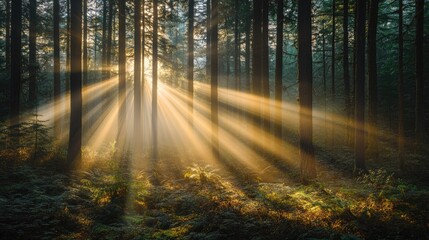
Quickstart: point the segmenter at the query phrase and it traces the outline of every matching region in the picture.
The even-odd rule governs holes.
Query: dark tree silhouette
[[[141,101],[142,103],[141,96],[142,91],[141,84],[141,79],[142,71],[141,67],[142,57],[142,53],[141,48],[142,50],[141,29],[141,19],[142,21],[141,13],[142,9],[141,0],[134,0],[134,130],[133,135],[134,133],[134,137],[135,151],[141,148],[142,129],[141,108]]]
[[[153,30],[152,59],[153,63],[152,76],[152,115],[152,132],[153,150],[152,157],[155,161],[158,157],[158,132],[157,101],[158,71],[158,0],[154,0],[153,5]]]
[[[275,88],[275,98],[278,108],[276,113],[277,117],[276,116],[277,121],[275,125],[274,131],[277,137],[282,138],[282,99],[283,85],[282,81],[283,75],[283,27],[284,15],[283,10],[284,12],[283,4],[284,6],[284,0],[277,0],[277,25],[276,32],[277,30],[276,49],[276,53]]]
[[[219,22],[218,15],[218,0],[211,0],[210,31],[210,53],[211,85],[211,117],[212,139],[212,147],[213,155],[215,159],[219,159],[220,155],[219,151],[218,128],[218,26]]]
[[[36,11],[37,11],[37,0],[29,0],[29,36],[29,64],[28,68],[29,72],[29,87],[28,91],[29,95],[28,99],[30,106],[35,106],[36,101],[37,79],[37,73],[38,67],[36,55],[36,37],[37,24],[38,20]]]
[[[22,27],[22,0],[12,0],[11,17],[11,56],[15,56],[10,59],[11,70],[10,73],[10,117],[11,125],[15,125],[19,123],[20,103],[20,96],[22,64],[21,65],[22,47],[21,41],[22,39],[22,35],[21,31]]]
[[[71,3],[71,19],[70,23],[71,27],[71,33],[70,54],[71,58],[70,73],[70,89],[71,93],[70,118],[70,128],[67,160],[69,164],[79,163],[81,161],[82,131],[82,0],[73,0]]]
[[[194,87],[193,80],[194,82],[194,0],[189,0],[188,3],[188,30],[187,35],[188,53],[187,72],[188,88],[188,92],[190,112],[190,119],[188,119],[192,122],[193,103]]]
[[[300,0],[298,3],[298,70],[299,92],[299,131],[300,137],[299,141],[300,151],[300,162],[301,176],[305,179],[316,178],[316,172],[314,154],[314,149],[312,141],[313,136],[312,115],[312,88],[313,84],[312,73],[312,52],[311,45],[312,41],[311,36],[311,0]]]
[[[355,171],[359,172],[365,170],[365,132],[364,121],[365,99],[365,36],[366,14],[366,0],[357,0],[356,5],[356,13],[357,17],[356,21],[356,67],[355,90]]]
[[[404,157],[404,91],[405,93],[404,86],[404,59],[403,55],[404,55],[403,22],[403,0],[399,0],[399,6],[398,13],[399,15],[398,28],[398,84],[398,140],[399,164],[400,170],[404,170],[405,166]]]
[[[59,114],[60,109],[59,103],[59,99],[61,92],[60,66],[60,7],[59,0],[54,0],[53,7],[53,19],[54,29],[53,33],[54,47],[54,77],[53,81],[54,89],[54,107],[55,105],[54,112],[55,110],[54,117],[54,135],[59,137],[60,133]]]
[[[424,41],[424,0],[416,0],[416,5],[415,9],[416,13],[416,29],[415,42],[416,74],[416,85],[415,108],[415,129],[416,139],[420,141],[423,139],[424,128],[423,124],[424,120],[424,65],[423,45]]]

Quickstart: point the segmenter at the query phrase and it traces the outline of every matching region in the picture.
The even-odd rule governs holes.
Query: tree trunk
[[[119,124],[118,129],[118,140],[122,140],[126,133],[125,129],[126,127],[125,118],[126,120],[126,51],[125,53],[126,47],[126,1],[118,1],[118,7],[119,29],[118,38],[119,36],[118,43],[118,76],[119,80],[118,91],[118,104],[119,108],[118,123]],[[121,143],[120,141],[117,142]]]
[[[141,51],[142,42],[141,39],[141,9],[142,11],[141,4],[141,0],[134,0],[134,133],[133,131],[134,137],[135,150],[140,152],[141,148],[142,129],[141,118],[141,91],[142,93],[141,84],[141,74],[142,76],[141,65],[142,60]]]
[[[102,29],[102,72],[103,79],[105,79],[107,70],[106,68],[107,48],[107,5],[107,0],[103,0],[103,10]]]
[[[54,112],[55,110],[54,117],[54,137],[58,138],[60,135],[60,125],[58,120],[60,116],[59,113],[60,112],[59,105],[59,100],[61,92],[60,68],[60,7],[59,0],[54,0],[53,7],[53,20],[54,28],[53,32],[54,48],[54,78],[53,82],[54,88]]]
[[[210,55],[211,49],[210,45],[211,41],[211,31],[210,33],[211,25],[211,0],[207,0],[206,7],[207,11],[206,16],[207,14],[206,26],[207,30],[206,49],[206,79],[207,81],[211,80],[209,79],[211,74],[211,59]]]
[[[252,91],[253,95],[260,97],[263,92],[261,91],[262,83],[262,59],[263,55],[262,48],[262,12],[263,0],[253,0],[253,31],[252,54]],[[260,125],[260,121],[261,112],[260,105],[261,104],[257,103],[258,105],[255,112],[255,123]]]
[[[234,89],[235,91],[239,91],[240,87],[239,88],[240,82],[240,74],[239,70],[240,60],[240,51],[239,22],[239,16],[240,2],[239,0],[235,0],[234,3],[234,9],[235,7],[234,14],[234,86],[235,84]]]
[[[36,103],[37,73],[38,69],[36,53],[36,38],[37,20],[38,22],[37,15],[37,4],[36,0],[30,0],[29,3],[29,64],[28,68],[29,72],[29,91],[28,102],[33,108]]]
[[[71,36],[70,31],[71,20],[70,5],[70,0],[67,0],[66,3],[66,8],[67,14],[66,19],[66,66],[65,77],[66,75],[65,82],[65,89],[67,95],[70,91],[70,59],[70,40]]]
[[[399,166],[401,171],[404,171],[405,167],[404,156],[404,101],[404,72],[403,53],[404,49],[403,36],[403,0],[399,0],[399,8],[398,39],[398,43],[399,47],[398,52],[398,98],[399,102],[398,107],[399,112],[398,113],[398,146]]]
[[[331,102],[333,109],[332,107],[331,126],[331,148],[335,148],[335,129],[336,125],[334,122],[334,112],[335,96],[336,92],[335,83],[335,77],[336,75],[335,70],[336,70],[335,66],[336,48],[335,50],[336,44],[336,0],[332,0],[332,27],[331,58]]]
[[[153,150],[152,157],[155,161],[158,157],[158,131],[157,120],[158,122],[157,113],[157,96],[158,74],[158,0],[154,0],[153,5],[153,43],[152,56],[153,60],[152,85],[152,126]]]
[[[211,84],[211,114],[212,142],[212,146],[213,156],[215,160],[218,160],[220,156],[219,150],[218,131],[218,25],[219,21],[218,16],[218,0],[211,0],[211,11],[210,20],[211,24],[210,31],[210,56]]]
[[[365,171],[365,131],[364,122],[365,100],[365,36],[366,14],[366,0],[357,0],[356,5],[357,18],[356,21],[356,67],[355,90],[355,164],[354,168],[355,172]]]
[[[194,84],[193,86],[194,74],[194,0],[189,0],[188,3],[188,28],[187,37],[188,51],[187,74],[188,86],[189,108],[190,113],[189,120],[192,125],[193,111],[193,104]]]
[[[298,3],[298,70],[299,92],[299,113],[300,155],[301,164],[300,165],[301,175],[303,179],[310,179],[316,177],[316,172],[314,154],[314,149],[312,141],[313,135],[312,110],[312,87],[313,83],[312,74],[312,52],[311,45],[312,41],[311,28],[311,0],[300,0]]]
[[[350,85],[349,62],[349,36],[348,32],[349,28],[349,0],[344,0],[343,5],[343,75],[344,83],[345,105],[345,109],[347,125],[346,129],[347,133],[347,142],[351,142],[350,138],[351,138],[350,130],[351,130],[349,124],[351,120],[351,108],[350,89]]]
[[[10,75],[10,116],[11,126],[19,124],[20,102],[20,95],[22,64],[21,66],[22,46],[21,42],[22,38],[21,30],[22,28],[22,0],[12,0],[11,17],[11,56],[15,56],[10,59],[11,70]]]
[[[71,47],[70,51],[71,59],[70,89],[71,93],[71,104],[69,141],[67,159],[69,164],[73,165],[81,161],[82,131],[82,0],[73,0],[71,3]]]
[[[113,20],[115,15],[114,10],[114,2],[113,0],[109,0],[109,9],[108,14],[109,12],[107,27],[107,33],[106,58],[107,76],[109,78],[110,78],[111,72],[111,62],[112,56],[113,38],[112,40],[113,34]]]
[[[269,44],[268,40],[269,35],[269,31],[268,27],[269,23],[269,1],[264,0],[263,2],[262,17],[263,15],[262,38],[262,92],[262,98],[267,100],[270,98],[269,87]],[[266,132],[270,132],[270,113],[269,106],[265,105],[262,105],[263,110],[262,115],[263,126]]]
[[[417,141],[421,141],[423,138],[424,129],[423,125],[424,119],[424,113],[423,109],[424,105],[424,97],[423,99],[424,91],[424,56],[423,54],[424,50],[423,46],[424,38],[424,0],[416,0],[416,33],[415,40],[416,62],[416,83],[415,118],[415,132]]]
[[[88,12],[88,0],[83,0],[83,70],[83,83],[85,87],[88,83],[88,40],[87,42],[88,34],[88,16],[87,18]]]
[[[6,26],[5,31],[6,29],[5,38],[5,53],[6,69],[9,70],[10,68],[10,46],[11,42],[10,35],[10,25],[11,21],[10,10],[10,0],[6,0]]]
[[[370,10],[368,28],[368,83],[369,99],[368,104],[369,112],[368,121],[370,128],[368,136],[368,147],[369,153],[372,157],[377,158],[378,154],[378,145],[376,137],[377,137],[377,105],[378,101],[377,96],[377,49],[376,42],[378,14],[379,0],[371,0],[370,5]]]
[[[275,80],[275,99],[277,108],[276,109],[276,116],[277,114],[275,125],[274,123],[275,128],[274,132],[277,137],[281,139],[282,137],[282,99],[283,85],[282,81],[283,69],[283,37],[284,5],[284,0],[277,0],[277,24],[276,28],[277,32],[276,47],[276,57]]]

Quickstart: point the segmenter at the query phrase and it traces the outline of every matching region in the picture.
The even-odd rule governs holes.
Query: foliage
[[[187,180],[202,184],[211,183],[215,183],[220,182],[221,178],[216,172],[219,170],[213,168],[209,165],[202,167],[194,163],[192,166],[186,168],[184,172],[184,178]]]

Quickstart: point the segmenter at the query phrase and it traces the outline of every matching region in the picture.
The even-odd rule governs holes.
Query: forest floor
[[[371,171],[357,179],[327,168],[319,173],[317,181],[307,183],[286,181],[268,182],[256,178],[239,181],[229,176],[224,176],[211,167],[193,165],[184,169],[182,177],[156,176],[135,170],[126,170],[111,160],[86,170],[63,173],[44,167],[19,166],[7,171],[3,170],[0,175],[0,239],[7,239],[429,239],[429,189],[425,184],[415,183],[400,179],[383,169]]]

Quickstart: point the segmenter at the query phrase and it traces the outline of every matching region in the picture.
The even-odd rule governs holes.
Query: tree
[[[38,68],[36,56],[36,37],[37,21],[38,21],[36,12],[37,8],[37,0],[30,0],[29,3],[29,68],[29,96],[28,100],[31,106],[35,106],[36,98],[36,94],[37,72],[37,68]]]
[[[374,135],[376,134],[377,112],[377,105],[378,101],[377,96],[377,44],[376,46],[377,38],[377,28],[378,16],[379,0],[371,0],[370,5],[369,19],[368,28],[368,65],[369,99],[368,103],[369,107],[369,123],[373,129],[369,134],[368,144],[369,146],[370,154],[377,158],[378,147],[377,141]]]
[[[70,122],[70,126],[69,141],[67,159],[70,165],[81,162],[82,130],[82,0],[73,0],[71,3],[71,21],[70,19],[71,27],[71,44],[70,53],[71,59],[70,72],[70,89],[71,93]]]
[[[261,68],[262,72],[261,79],[261,84],[262,90],[261,97],[265,99],[269,99],[269,60],[269,31],[268,27],[269,23],[269,1],[264,0],[262,6],[262,19],[263,17],[262,24],[262,64]],[[263,126],[268,133],[270,128],[269,114],[269,110],[268,106],[263,105],[263,112],[261,113],[263,116],[262,120],[263,122]]]
[[[283,10],[284,12],[283,1],[285,0],[277,0],[277,24],[276,29],[277,33],[276,46],[276,53],[275,88],[275,97],[276,103],[278,107],[276,115],[277,115],[277,123],[273,126],[275,126],[275,132],[278,138],[282,138],[282,96],[283,86],[282,82],[283,68],[283,27],[284,15]]]
[[[142,129],[141,116],[141,95],[142,91],[141,86],[141,77],[142,73],[141,68],[142,57],[141,52],[142,47],[141,34],[141,12],[142,8],[141,4],[141,0],[134,0],[134,138],[135,150],[140,149],[141,145],[141,140],[140,142]]]
[[[53,82],[54,88],[54,104],[55,108],[54,119],[54,134],[57,138],[60,134],[60,129],[58,121],[59,115],[59,99],[61,92],[60,68],[60,7],[59,0],[54,0],[53,7],[53,19],[54,29],[53,33],[54,47],[54,78]]]
[[[10,47],[11,43],[10,34],[10,25],[11,21],[10,5],[10,0],[6,0],[6,23],[5,31],[6,29],[5,38],[5,51],[6,69],[9,69],[10,67]]]
[[[188,26],[187,39],[188,47],[187,70],[188,88],[188,92],[190,112],[190,122],[192,122],[193,113],[193,98],[194,86],[193,88],[194,74],[194,0],[189,0],[188,3]]]
[[[316,172],[314,154],[314,149],[312,141],[313,134],[312,113],[312,89],[313,85],[312,72],[312,52],[311,45],[312,41],[311,30],[311,0],[300,0],[298,3],[298,70],[299,92],[299,132],[300,136],[299,140],[300,152],[300,162],[301,176],[305,179],[316,178]]]
[[[88,84],[88,15],[88,0],[83,0],[83,64],[82,68],[83,66],[82,72],[83,70],[83,84],[86,85]]]
[[[335,96],[336,92],[335,83],[336,70],[335,66],[336,48],[335,50],[336,42],[336,0],[332,0],[332,27],[331,58],[331,103],[334,104],[335,102]],[[335,118],[331,117],[331,147],[334,147],[335,143],[335,128],[334,119]]]
[[[366,14],[366,0],[357,0],[356,5],[356,13],[357,17],[356,22],[356,66],[355,89],[355,164],[354,168],[355,172],[365,171],[365,129],[364,124],[365,98],[365,36]]]
[[[207,17],[206,24],[207,33],[206,40],[206,63],[207,61],[206,68],[206,77],[208,81],[210,76],[211,72],[211,59],[210,55],[211,49],[210,45],[211,41],[211,31],[210,33],[211,25],[211,0],[207,0],[206,5],[206,13]]]
[[[153,150],[152,157],[155,161],[158,157],[158,127],[157,120],[158,122],[157,111],[157,96],[158,74],[158,0],[154,0],[153,5],[153,29],[152,60],[153,64],[152,75],[152,130]]]
[[[256,96],[261,96],[262,92],[261,90],[262,82],[262,54],[263,56],[262,49],[262,31],[261,33],[262,25],[262,6],[263,0],[253,0],[253,31],[252,54],[252,93]],[[259,103],[257,107],[256,106],[255,121],[256,123],[260,124],[260,108]]]
[[[351,114],[351,108],[350,85],[349,62],[349,36],[348,32],[349,24],[349,0],[344,0],[343,5],[343,75],[344,83],[345,105],[345,109],[347,121],[348,124],[350,122]],[[350,141],[350,135],[349,133],[350,127],[347,127],[347,137],[349,143]]]
[[[213,157],[218,160],[220,156],[219,150],[218,129],[218,26],[219,22],[218,13],[218,0],[211,0],[210,31],[210,53],[211,87],[211,117],[212,139],[212,145]]]
[[[15,56],[10,59],[10,65],[11,69],[10,76],[10,117],[11,125],[19,124],[20,102],[21,73],[22,67],[21,63],[22,49],[21,41],[22,37],[21,31],[22,25],[22,0],[12,0],[11,11],[11,56]]]
[[[415,47],[416,55],[415,53],[416,63],[416,86],[415,109],[415,128],[416,140],[422,141],[424,129],[423,125],[424,119],[424,109],[423,111],[424,103],[424,57],[423,53],[424,31],[424,0],[416,0],[416,28],[415,43]]]
[[[399,0],[399,8],[398,13],[399,15],[398,30],[398,86],[398,140],[399,164],[400,170],[404,170],[405,166],[404,159],[404,104],[404,66],[403,57],[404,53],[403,26],[403,0]]]
[[[126,54],[125,50],[126,46],[126,1],[118,1],[118,12],[119,22],[118,45],[118,69],[119,67],[118,74],[119,79],[118,92],[118,104],[119,108],[118,123],[119,124],[118,129],[118,140],[121,140],[126,131],[124,130],[126,126],[125,124],[126,112]]]

